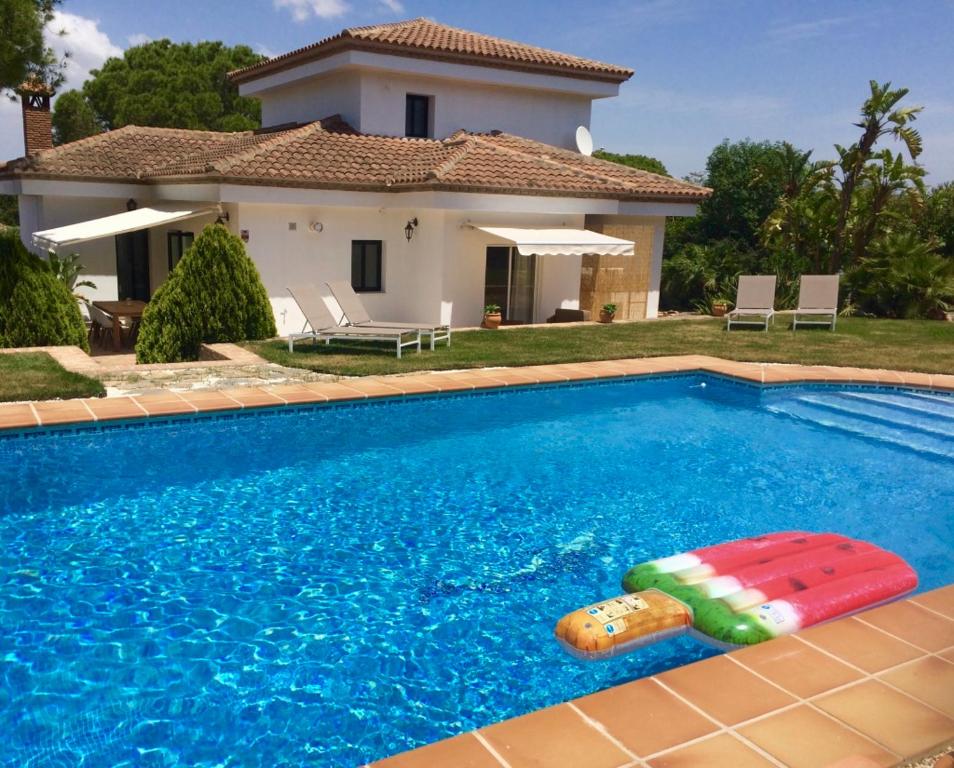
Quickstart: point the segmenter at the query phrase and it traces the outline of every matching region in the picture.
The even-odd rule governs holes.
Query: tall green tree
[[[56,100],[52,117],[53,140],[55,145],[60,145],[91,136],[101,132],[101,128],[92,109],[79,90],[70,90],[60,95]]]
[[[606,151],[601,148],[592,153],[594,157],[641,170],[665,176],[670,175],[662,162],[656,158],[650,156],[639,154],[620,154]]]
[[[920,135],[911,125],[923,108],[919,107],[900,107],[900,103],[909,92],[907,88],[892,89],[890,82],[881,84],[873,80],[869,82],[870,94],[861,107],[860,122],[855,124],[862,132],[858,140],[847,147],[835,145],[839,157],[835,164],[836,173],[833,180],[839,189],[838,214],[833,235],[834,244],[829,269],[833,272],[837,271],[857,253],[858,245],[851,242],[851,214],[857,203],[855,193],[869,172],[866,166],[874,158],[876,145],[884,136],[890,136],[901,141],[905,145],[912,161],[916,161],[922,150],[922,141]]]
[[[156,127],[169,127],[221,131],[249,130],[260,126],[260,105],[257,99],[239,96],[237,89],[226,77],[229,71],[256,63],[264,58],[245,45],[230,47],[221,42],[177,43],[164,39],[126,49],[122,57],[109,58],[99,70],[93,70],[83,89],[83,94],[98,121],[104,129],[110,130],[131,124]]]
[[[44,39],[44,26],[52,20],[55,8],[60,0],[1,0],[0,5],[0,90],[12,90],[29,78],[36,77],[54,88],[63,82],[62,66],[52,49],[47,46]]]

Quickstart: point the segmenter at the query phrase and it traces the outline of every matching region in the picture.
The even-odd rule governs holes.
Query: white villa
[[[373,316],[398,321],[477,325],[487,302],[502,305],[506,322],[542,322],[558,308],[596,310],[606,301],[619,304],[619,318],[655,317],[666,216],[692,216],[709,189],[589,157],[576,146],[578,127],[589,127],[593,100],[614,97],[632,70],[416,19],[350,30],[231,74],[241,93],[261,99],[263,129],[254,132],[224,133],[130,126],[54,148],[50,138],[49,95],[38,90],[22,92],[26,156],[0,166],[0,192],[19,195],[21,237],[34,252],[77,252],[97,290],[87,292],[90,299],[150,299],[201,227],[219,219],[245,240],[271,298],[280,334],[300,330],[304,321],[286,289],[288,285],[350,279]]]

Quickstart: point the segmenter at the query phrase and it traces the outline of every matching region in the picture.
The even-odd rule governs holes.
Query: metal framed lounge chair
[[[835,329],[837,315],[839,284],[839,275],[801,275],[800,282],[798,304],[792,323],[792,330],[796,330],[799,324],[803,325],[819,325],[828,326],[831,330]]]
[[[449,348],[451,341],[451,331],[449,325],[426,323],[409,323],[372,320],[359,296],[348,281],[330,281],[326,284],[340,307],[348,327],[393,329],[398,328],[410,328],[420,330],[423,335],[430,337],[430,350],[435,350],[435,341],[446,341]]]
[[[311,284],[306,284],[287,288],[289,292],[301,310],[306,320],[302,332],[287,335],[289,352],[293,352],[295,340],[310,339],[316,342],[324,340],[327,345],[333,340],[346,339],[364,341],[394,342],[397,358],[401,358],[403,348],[415,345],[419,353],[421,349],[421,333],[419,329],[404,326],[392,328],[363,328],[338,325],[330,311],[317,287]]]
[[[764,326],[764,331],[768,331],[769,319],[774,323],[774,306],[776,279],[776,275],[741,275],[738,281],[737,296],[734,309],[726,314],[727,324],[727,330],[731,330],[733,325],[749,325]]]

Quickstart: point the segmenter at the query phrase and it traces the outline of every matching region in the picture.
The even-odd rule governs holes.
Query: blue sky
[[[822,158],[830,156],[832,143],[851,143],[857,132],[851,125],[872,78],[910,87],[909,103],[926,107],[917,125],[926,141],[922,159],[931,185],[954,179],[954,0],[826,0],[608,0],[597,4],[583,0],[443,2],[432,0],[165,0],[143,3],[112,0],[63,0],[60,24],[71,33],[55,43],[73,51],[72,84],[80,83],[88,70],[136,41],[166,37],[176,40],[221,39],[231,44],[246,43],[269,55],[313,42],[344,27],[425,16],[441,22],[632,67],[637,72],[616,97],[595,103],[592,127],[596,146],[620,152],[640,152],[660,158],[675,176],[703,170],[707,154],[721,139],[786,139]],[[22,153],[18,112],[5,104],[0,112],[0,157],[13,157]]]

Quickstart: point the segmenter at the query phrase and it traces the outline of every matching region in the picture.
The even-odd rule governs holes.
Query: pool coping
[[[954,742],[954,584],[787,636],[612,687],[602,691],[446,739],[375,762],[372,768],[420,768],[443,765],[479,768],[680,768],[698,765],[738,768],[791,766],[797,768],[892,766],[935,753],[940,746]]]
[[[513,367],[464,369],[453,371],[431,371],[341,379],[336,381],[249,387],[235,387],[98,398],[0,403],[0,432],[58,426],[202,414],[284,406],[346,402],[537,385],[697,372],[721,375],[734,380],[762,386],[813,383],[868,385],[954,393],[954,375],[845,367],[739,362],[701,355],[621,359]]]

